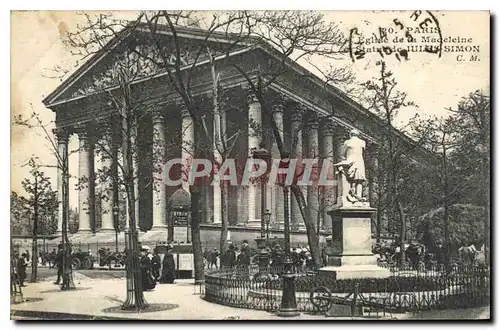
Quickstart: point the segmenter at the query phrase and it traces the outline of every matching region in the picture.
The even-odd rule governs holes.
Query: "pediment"
[[[42,102],[48,106],[61,103],[77,98],[101,92],[119,85],[120,80],[137,81],[154,77],[165,73],[168,69],[172,70],[177,63],[181,68],[209,61],[209,52],[215,57],[244,48],[244,44],[229,43],[222,40],[200,40],[199,36],[195,34],[184,33],[176,38],[180,51],[176,51],[173,37],[169,35],[162,35],[158,46],[148,33],[144,31],[135,31],[129,35],[113,45],[111,41],[105,49],[95,54],[79,68]]]

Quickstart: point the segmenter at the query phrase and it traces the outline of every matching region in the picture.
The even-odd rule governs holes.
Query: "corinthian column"
[[[326,167],[329,170],[327,171],[328,175],[327,180],[330,180],[334,179],[333,173],[334,169],[333,165],[335,162],[334,155],[335,151],[333,142],[334,128],[333,123],[331,119],[326,119],[323,123],[322,131],[323,145],[322,155],[323,159],[322,169]],[[328,214],[328,212],[335,203],[335,190],[333,186],[323,186],[322,191],[323,189],[322,204],[321,208],[323,211],[323,226],[325,230],[331,230],[332,223],[331,218]]]
[[[291,157],[297,159],[297,165],[301,164],[303,147],[302,142],[302,134],[303,116],[304,112],[298,103],[293,110],[291,114],[291,144],[290,148],[291,152]],[[291,193],[290,201],[291,207],[291,228],[298,229],[298,228],[302,222],[302,218],[299,205],[293,193]],[[305,191],[301,188],[303,192]]]
[[[166,228],[166,194],[165,185],[162,177],[163,173],[163,167],[165,156],[165,131],[163,114],[159,112],[154,112],[152,117],[153,127],[153,141],[152,145],[153,163],[153,221],[152,230],[161,230]]]
[[[57,166],[57,187],[58,207],[58,211],[57,226],[56,235],[61,235],[62,231],[64,214],[64,204],[68,202],[68,196],[65,197],[63,193],[63,188],[67,192],[69,191],[68,182],[68,142],[69,136],[67,131],[62,129],[55,129],[53,131],[56,136],[57,140],[58,153]],[[67,205],[67,206],[69,210],[69,205]],[[64,167],[66,170],[65,172]]]
[[[254,94],[250,94],[248,100],[248,141],[249,157],[252,157],[252,151],[259,149],[259,144],[262,139],[261,131],[262,125],[261,105]],[[249,183],[248,190],[248,221],[257,224],[256,221],[260,222],[260,209],[257,203],[257,199],[260,199],[258,183]]]
[[[319,208],[320,192],[318,188],[317,182],[319,175],[318,167],[318,163],[316,163],[311,174],[311,178],[312,184],[307,185],[307,200],[309,217],[318,225],[321,226],[320,218],[318,222]],[[307,159],[314,159],[318,161],[319,157],[318,128],[318,119],[315,113],[310,112],[308,115],[307,130]]]
[[[102,141],[101,163],[103,172],[107,174],[107,179],[102,182],[102,190],[103,198],[101,204],[102,211],[101,216],[101,232],[114,232],[114,217],[113,213],[114,199],[114,193],[113,191],[115,178],[112,170],[113,164],[112,153],[113,155],[113,147],[112,132],[109,130],[104,133]]]
[[[92,217],[91,212],[91,203],[94,202],[90,200],[91,194],[90,190],[92,186],[91,183],[92,177],[91,168],[92,170],[91,162],[93,162],[93,148],[87,133],[83,128],[82,127],[78,133],[79,143],[79,191],[78,197],[79,207],[79,232],[91,232],[91,221]]]

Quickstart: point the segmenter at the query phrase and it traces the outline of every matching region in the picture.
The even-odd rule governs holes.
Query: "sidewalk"
[[[92,288],[65,292],[57,291],[59,287],[47,281],[28,285],[23,290],[23,296],[29,298],[43,298],[43,300],[11,305],[11,319],[27,319],[32,317],[43,318],[55,318],[64,319],[71,316],[66,314],[79,314],[78,319],[117,319],[166,320],[189,320],[204,319],[208,320],[237,319],[241,320],[258,319],[284,319],[264,311],[234,308],[210,303],[203,300],[199,294],[194,294],[193,280],[177,280],[175,284],[160,284],[152,291],[144,293],[146,299],[149,304],[170,304],[169,309],[164,311],[139,313],[106,312],[105,309],[120,306],[125,299],[126,293],[126,284],[124,279],[109,279],[105,280],[95,279],[83,279],[74,284],[79,288]],[[325,320],[325,316],[320,316],[301,314],[301,318]]]
[[[33,284],[29,283],[27,287],[23,288],[23,297],[28,298],[43,298],[41,300],[11,305],[11,319],[109,319],[176,320],[289,320],[264,311],[234,308],[211,303],[203,300],[199,294],[195,294],[193,280],[177,280],[175,284],[160,284],[152,291],[144,293],[146,299],[149,304],[168,304],[168,309],[163,311],[139,313],[124,313],[119,311],[119,307],[125,299],[126,293],[126,284],[124,279],[92,279],[76,276],[77,280],[74,282],[79,290],[63,292],[59,290],[59,286],[55,285],[48,281]],[[489,318],[489,307],[472,309],[447,311],[431,311],[415,314],[393,315],[398,319],[426,319],[449,318],[462,319]],[[327,318],[322,315],[311,315],[303,313],[299,316],[291,319],[310,320],[349,320],[354,319],[349,317],[341,318]],[[369,318],[357,318],[355,319],[374,320]],[[114,308],[112,312],[105,311],[110,308]]]

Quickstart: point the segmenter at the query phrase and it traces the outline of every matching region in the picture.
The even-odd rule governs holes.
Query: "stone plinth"
[[[337,279],[370,278],[385,278],[390,276],[390,270],[377,266],[376,258],[372,252],[371,225],[371,215],[375,210],[365,203],[358,203],[351,207],[344,206],[340,206],[328,212],[332,220],[332,245],[327,249],[328,261],[328,265],[320,270],[320,275],[329,276],[333,276]]]

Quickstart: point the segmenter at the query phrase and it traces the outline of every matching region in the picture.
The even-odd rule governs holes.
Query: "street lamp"
[[[253,151],[251,156],[255,159],[263,160],[266,164],[266,172],[262,175],[260,180],[261,200],[261,225],[260,238],[256,239],[257,245],[260,250],[259,255],[259,274],[266,277],[269,264],[269,254],[266,248],[266,224],[268,227],[266,216],[269,211],[266,208],[267,193],[266,187],[267,179],[267,175],[269,172],[269,164],[271,159],[271,155],[269,151],[265,149],[265,145],[262,141],[259,145],[259,149]]]
[[[267,197],[266,190],[267,176],[270,170],[269,165],[271,159],[271,155],[269,151],[265,149],[265,145],[262,141],[259,145],[259,149],[253,151],[251,156],[255,159],[263,160],[266,164],[266,171],[261,177],[260,183],[261,193],[261,238],[265,238],[266,224],[263,218],[267,210],[266,207],[266,201]]]
[[[269,241],[269,225],[270,223],[271,213],[267,208],[266,210],[263,217],[266,225],[266,241]]]
[[[300,314],[297,309],[295,285],[295,274],[292,273],[293,265],[290,254],[290,221],[289,198],[289,187],[286,181],[287,174],[281,174],[278,176],[279,184],[283,186],[284,198],[284,245],[285,255],[283,281],[283,286],[281,306],[277,313],[278,316],[290,317],[297,316]],[[278,168],[283,169],[288,169],[290,163],[289,154],[284,152]]]
[[[119,223],[119,217],[118,219],[119,212],[119,208],[117,204],[115,203],[112,210],[113,210],[113,218],[115,230],[115,252],[119,253],[118,252],[118,241]]]

